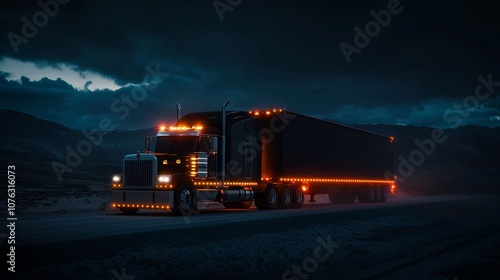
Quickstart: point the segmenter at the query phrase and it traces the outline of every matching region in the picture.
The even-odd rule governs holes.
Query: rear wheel
[[[372,188],[374,188],[374,202],[381,202],[381,193],[382,191],[380,186],[376,186]]]
[[[371,203],[375,201],[375,187],[373,186],[369,186],[367,187],[361,188],[358,193],[358,201],[360,202],[367,203]]]
[[[125,215],[135,215],[138,211],[140,209],[136,208],[119,208],[120,211]]]
[[[253,201],[251,200],[249,201],[229,202],[223,202],[224,207],[228,209],[249,209],[252,205]]]
[[[387,200],[388,196],[388,187],[384,185],[381,186],[381,190],[380,192],[381,194],[380,198],[380,202],[385,202]]]
[[[292,203],[291,207],[294,208],[301,208],[304,202],[304,196],[302,188],[299,186],[293,186],[292,189]]]
[[[258,209],[265,210],[276,209],[278,206],[278,190],[276,186],[272,184],[269,184],[266,188],[265,192],[256,194],[256,196],[254,200],[255,204]]]
[[[197,211],[196,192],[194,188],[187,186],[182,186],[175,189],[174,192],[174,206],[171,211],[176,215],[191,215],[192,213]]]
[[[292,192],[290,187],[286,185],[282,185],[284,186],[280,186],[279,191],[279,206],[284,209],[286,209],[291,208],[292,204]]]

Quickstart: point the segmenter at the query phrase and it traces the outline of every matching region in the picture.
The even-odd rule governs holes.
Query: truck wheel
[[[197,211],[196,193],[195,189],[187,186],[182,186],[174,190],[174,207],[172,207],[172,212],[176,215],[190,215]]]
[[[373,187],[374,191],[374,202],[381,202],[381,187],[379,186],[375,186]]]
[[[370,187],[366,187],[359,190],[358,195],[358,201],[362,202],[363,203],[371,203],[375,201],[375,187],[373,186],[368,186]]]
[[[140,209],[136,208],[122,208],[122,207],[118,209],[125,215],[135,215],[138,211]]]
[[[256,196],[254,200],[257,208],[263,210],[267,210],[276,209],[278,206],[278,190],[276,186],[272,184],[269,184],[266,189],[264,193],[255,194],[257,195]]]
[[[385,185],[381,186],[381,190],[380,191],[381,195],[380,198],[380,202],[385,202],[387,200],[388,196],[388,190],[387,186],[383,186]]]
[[[294,208],[301,208],[303,204],[304,200],[304,195],[301,187],[299,186],[295,186],[293,187],[292,188],[292,203],[291,207]]]
[[[342,195],[344,203],[349,203],[347,204],[354,203],[356,199],[356,193],[354,191],[350,190],[347,191],[342,194]]]
[[[224,207],[228,209],[249,209],[252,205],[253,201],[251,200],[247,201],[231,202],[223,202]]]
[[[286,209],[291,208],[292,204],[292,192],[290,187],[286,185],[282,185],[284,186],[280,186],[279,191],[279,206],[284,209]]]

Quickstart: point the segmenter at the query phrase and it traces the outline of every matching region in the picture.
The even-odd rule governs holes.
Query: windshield
[[[163,136],[157,137],[156,146],[154,152],[159,153],[188,153],[195,152],[198,142],[199,136]]]

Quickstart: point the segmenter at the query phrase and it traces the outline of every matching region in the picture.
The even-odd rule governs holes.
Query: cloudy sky
[[[347,123],[375,123],[448,127],[460,124],[500,126],[500,87],[490,85],[500,81],[500,2],[491,0],[435,1],[414,0],[350,1],[307,0],[259,1],[242,0],[114,1],[42,0],[38,1],[4,1],[1,13],[0,32],[3,36],[0,52],[0,108],[21,111],[77,129],[98,127],[101,118],[111,118],[118,128],[131,129],[150,127],[162,123],[171,124],[175,118],[175,105],[181,102],[183,113],[202,110],[218,110],[226,99],[231,98],[230,109],[241,110],[282,107],[297,112]],[[489,87],[477,80],[479,76],[490,82]],[[383,25],[374,22],[377,13]],[[351,52],[347,59],[341,47]],[[481,98],[475,97],[477,86]],[[356,29],[366,33],[358,36]]]

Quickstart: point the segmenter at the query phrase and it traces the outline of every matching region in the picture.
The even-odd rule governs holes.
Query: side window
[[[203,136],[201,140],[201,145],[200,149],[202,152],[206,152],[207,154],[208,155],[212,149],[211,150],[212,145],[210,137],[206,136]]]

